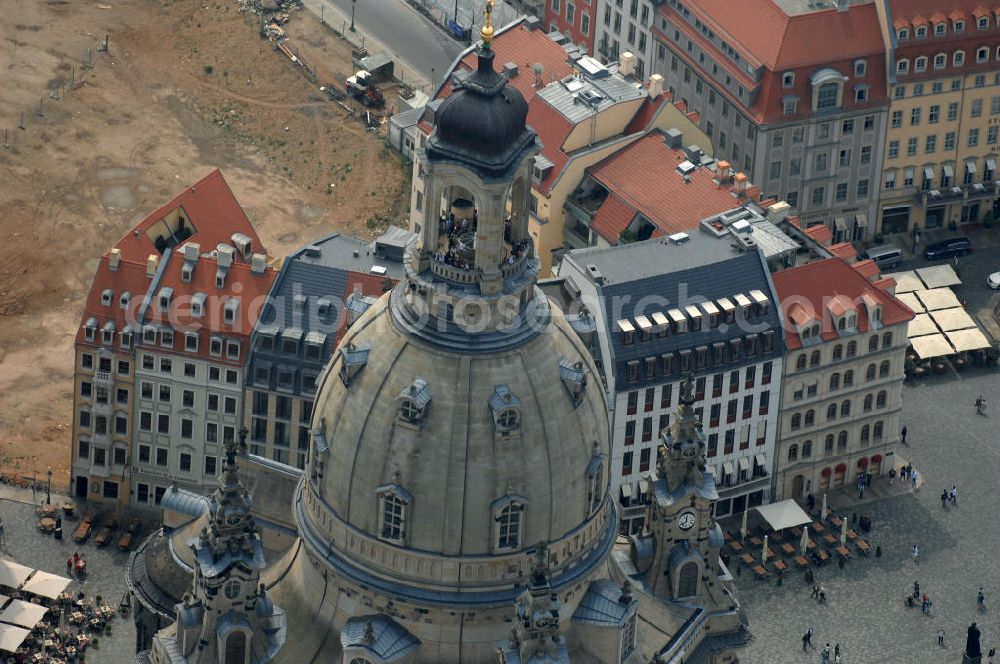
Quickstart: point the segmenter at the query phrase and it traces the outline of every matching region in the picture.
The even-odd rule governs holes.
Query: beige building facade
[[[775,286],[784,305],[788,330],[788,347],[782,376],[780,430],[774,477],[774,499],[806,499],[808,495],[855,484],[860,473],[879,476],[890,470],[901,426],[900,419],[907,327],[914,314],[887,292],[880,289],[840,259],[832,258],[774,274]],[[830,283],[838,284],[839,295],[831,295]]]

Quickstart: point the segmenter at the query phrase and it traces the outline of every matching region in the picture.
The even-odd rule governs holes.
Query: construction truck
[[[354,98],[367,107],[376,108],[381,108],[385,105],[384,97],[381,91],[375,86],[372,74],[366,70],[360,70],[346,80],[346,88],[348,93]]]

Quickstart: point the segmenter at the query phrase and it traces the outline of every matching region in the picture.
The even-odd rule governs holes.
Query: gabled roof
[[[832,241],[833,235],[831,229],[824,224],[816,224],[805,229],[803,232],[815,241],[821,244],[824,244]]]
[[[671,234],[694,229],[704,219],[739,206],[740,202],[727,187],[715,181],[716,174],[714,170],[702,167],[692,171],[687,182],[675,168],[687,159],[686,151],[666,146],[664,133],[653,131],[589,168],[588,173],[611,193],[595,218],[594,228],[611,243],[617,242],[622,222],[626,225],[639,212],[657,226],[660,234]],[[605,214],[601,214],[609,203],[613,207]]]
[[[865,333],[871,328],[864,300],[877,302],[882,305],[882,324],[886,326],[899,324],[911,320],[914,314],[905,304],[879,287],[839,258],[830,258],[774,273],[772,280],[788,319],[800,324],[811,319],[821,323],[821,339],[826,340],[837,338],[837,330],[826,312],[831,308],[836,311],[854,310],[857,316],[857,332]],[[802,347],[802,342],[795,329],[787,329],[787,346],[794,350]]]
[[[575,126],[555,109],[541,99],[535,99],[529,105],[527,120],[528,125],[535,129],[543,144],[541,154],[554,164],[551,170],[539,186],[542,192],[548,194],[569,160],[568,154],[561,149],[563,145]]]
[[[85,303],[80,325],[77,331],[76,343],[97,346],[102,346],[99,332],[94,342],[86,342],[84,335],[84,327],[87,320],[93,318],[96,322],[96,328],[100,331],[110,320],[116,327],[115,347],[120,348],[118,334],[128,325],[138,327],[136,317],[142,301],[152,280],[147,277],[144,264],[122,260],[115,272],[109,269],[109,254],[101,258]],[[105,290],[111,290],[111,303],[106,306],[102,304],[102,295]],[[120,306],[121,296],[125,293],[129,293],[130,303],[126,310]],[[130,352],[130,346],[121,350],[126,353]]]
[[[230,243],[233,233],[242,233],[251,239],[253,252],[266,253],[256,232],[219,169],[215,169],[174,198],[145,217],[132,231],[121,238],[115,246],[122,250],[123,257],[129,260],[145,261],[148,255],[161,253],[149,235],[158,233],[157,225],[161,225],[164,217],[181,208],[185,214],[186,225],[194,230],[193,234],[184,239],[199,243],[204,251],[210,251],[220,243]]]
[[[850,242],[841,242],[828,247],[828,251],[835,257],[845,260],[854,260],[857,256],[857,251]]]

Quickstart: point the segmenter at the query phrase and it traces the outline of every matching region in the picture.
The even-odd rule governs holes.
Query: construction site
[[[53,488],[66,486],[72,397],[72,344],[82,305],[99,256],[136,221],[215,167],[221,169],[272,255],[281,256],[333,230],[369,238],[407,217],[410,168],[383,140],[385,118],[395,110],[400,94],[390,66],[378,53],[361,52],[295,3],[248,3],[237,0],[148,0],[114,3],[55,0],[0,0],[5,16],[0,64],[6,75],[0,111],[2,177],[0,181],[0,232],[6,255],[0,266],[0,469],[6,475],[32,477],[53,469]]]

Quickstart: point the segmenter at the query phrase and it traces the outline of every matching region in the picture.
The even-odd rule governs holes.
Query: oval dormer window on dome
[[[498,440],[508,439],[520,434],[520,408],[521,402],[510,390],[506,384],[500,384],[494,386],[494,392],[489,401],[489,405],[493,415],[495,434]]]
[[[404,389],[397,397],[397,423],[413,428],[421,428],[427,416],[431,398],[429,387],[426,380],[417,378]]]

